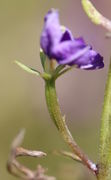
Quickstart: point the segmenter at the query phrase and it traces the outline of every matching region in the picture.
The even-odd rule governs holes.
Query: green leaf
[[[36,70],[27,66],[16,60],[15,63],[20,67],[27,72],[31,74],[36,74],[34,75],[40,76],[40,72],[39,72]]]

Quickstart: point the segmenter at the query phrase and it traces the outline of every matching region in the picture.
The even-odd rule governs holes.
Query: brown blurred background
[[[16,178],[8,174],[6,167],[6,163],[8,156],[10,145],[13,139],[21,128],[25,128],[26,132],[23,146],[30,149],[42,150],[48,154],[47,158],[39,159],[25,158],[22,162],[29,167],[34,169],[39,163],[48,169],[48,174],[56,176],[58,180],[87,180],[91,179],[94,180],[94,178],[87,170],[87,169],[77,163],[63,157],[53,155],[51,152],[54,150],[66,149],[66,146],[58,133],[49,116],[45,102],[44,89],[44,84],[42,80],[32,75],[28,74],[22,70],[13,63],[15,59],[19,60],[23,63],[42,71],[39,55],[39,41],[43,23],[43,17],[51,7],[59,9],[61,24],[62,24],[70,28],[74,36],[83,36],[88,44],[90,44],[99,52],[104,56],[105,68],[97,71],[85,71],[74,69],[66,74],[57,81],[57,90],[62,110],[66,115],[69,127],[73,135],[80,146],[89,156],[93,161],[97,161],[98,155],[100,117],[104,93],[105,83],[109,62],[111,42],[110,40],[105,39],[105,30],[92,24],[83,11],[80,0],[52,0],[54,1],[46,0],[18,0],[0,0],[0,70],[0,180],[14,180]],[[111,0],[92,0],[92,1],[100,11],[109,18],[111,19]]]

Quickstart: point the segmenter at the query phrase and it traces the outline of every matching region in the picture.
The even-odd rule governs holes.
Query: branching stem
[[[57,95],[56,96],[55,80],[53,79],[49,80],[51,81],[46,81],[45,85],[45,89],[46,99],[47,104],[50,115],[59,131],[65,141],[72,150],[74,154],[78,156],[81,160],[84,165],[86,165],[96,176],[96,173],[97,169],[95,164],[89,160],[89,158],[83,153],[74,140],[66,124],[65,119],[62,115],[59,105]]]

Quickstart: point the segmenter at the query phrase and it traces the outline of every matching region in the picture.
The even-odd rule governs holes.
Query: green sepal
[[[27,72],[31,74],[36,74],[34,75],[40,76],[40,72],[39,72],[36,70],[27,66],[16,60],[15,63],[20,67]]]
[[[40,56],[41,62],[44,72],[48,73],[49,75],[51,73],[50,62],[51,62],[49,58],[48,60],[48,58],[45,54],[41,48],[40,50]]]
[[[47,58],[42,49],[40,49],[40,57],[42,66],[45,71],[45,66],[46,58]]]

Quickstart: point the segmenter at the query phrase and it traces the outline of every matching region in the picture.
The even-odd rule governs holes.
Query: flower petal
[[[69,40],[73,40],[73,37],[71,31],[68,29],[66,29],[62,36],[61,40],[59,41],[61,42]]]
[[[91,49],[88,51],[82,56],[71,63],[70,65],[77,65],[76,67],[80,68],[81,69],[90,70],[99,69],[104,67],[103,58],[100,54],[97,53],[93,50]]]
[[[58,11],[56,10],[50,10],[47,14],[44,19],[44,27],[41,35],[40,42],[42,48],[45,53],[50,57],[51,55],[51,49],[53,46],[57,46],[56,45],[60,40],[62,36],[62,32],[60,26],[58,14]]]
[[[48,59],[55,59],[58,63],[59,64],[68,65],[72,66],[73,65],[77,65],[75,66],[81,69],[98,69],[104,67],[103,58],[102,56],[95,51],[94,50],[93,51],[91,46],[87,45],[82,37],[77,38],[73,38],[71,31],[67,28],[65,28],[60,25],[58,11],[56,10],[50,10],[47,14],[44,19],[44,27],[41,36],[40,41],[41,47],[46,55],[50,58]]]
[[[68,64],[70,63],[81,56],[85,53],[90,49],[90,46],[85,46],[84,42],[80,39],[76,40],[70,41],[65,41],[60,43],[52,49],[52,53],[53,57],[57,60],[59,64]]]

